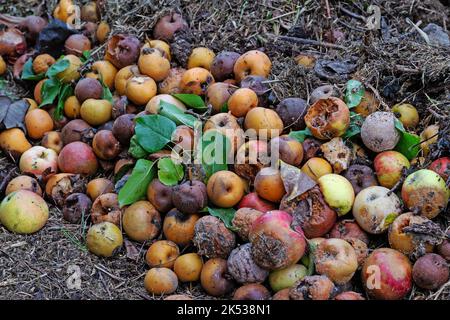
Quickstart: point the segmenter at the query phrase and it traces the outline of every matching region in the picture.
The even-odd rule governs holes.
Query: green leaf
[[[227,159],[231,151],[231,144],[229,139],[224,135],[214,130],[207,130],[202,136],[197,147],[197,160],[200,156],[201,163],[205,171],[206,175],[208,179],[216,172],[224,170],[228,170]]]
[[[401,132],[406,132],[406,131],[401,121],[397,118],[396,117],[394,121],[395,127],[395,128]]]
[[[90,59],[91,53],[91,51],[89,50],[85,50],[85,52],[84,50],[80,59],[83,63]]]
[[[353,108],[360,104],[363,98],[365,93],[365,89],[363,84],[360,82],[356,80],[349,80],[347,83],[345,95],[345,101],[349,109]]]
[[[184,169],[182,164],[178,164],[173,162],[171,158],[163,158],[158,161],[158,177],[161,182],[162,183],[168,186],[172,186],[176,184],[183,179],[184,175]]]
[[[222,105],[221,110],[222,113],[227,113],[229,110],[228,106],[228,102],[226,102]]]
[[[141,159],[137,161],[135,166],[130,176],[125,184],[119,192],[118,197],[120,207],[132,204],[137,201],[141,199],[145,198],[146,194],[147,188],[151,181],[155,177],[156,171],[154,167],[154,162],[149,160]]]
[[[236,228],[233,226],[232,221],[235,215],[236,211],[234,208],[214,208],[208,207],[208,211],[211,215],[216,217],[220,219],[224,223],[227,228],[233,231],[236,231]]]
[[[289,137],[293,138],[302,143],[307,137],[312,136],[312,134],[309,128],[305,128],[304,130],[295,131],[291,131],[289,134]]]
[[[133,135],[130,141],[130,146],[128,151],[131,156],[137,159],[146,158],[149,154],[147,151],[142,148],[137,139],[136,135]]]
[[[409,133],[405,131],[401,133],[401,137],[395,148],[395,150],[401,153],[409,160],[411,160],[417,156],[417,155],[420,151],[420,138],[418,135]]]
[[[61,89],[62,85],[62,83],[58,80],[54,78],[49,78],[51,79],[46,80],[43,85],[41,89],[42,101],[39,107],[46,106],[44,105],[52,104],[58,95]]]
[[[45,79],[45,73],[41,73],[36,75],[33,70],[32,65],[32,58],[31,58],[27,60],[27,61],[24,65],[23,70],[21,75],[21,79],[24,80],[29,80],[38,81],[43,79],[44,77]]]
[[[197,95],[193,94],[173,94],[174,97],[181,101],[188,106],[194,109],[202,110],[206,110],[207,108],[205,103],[201,97]]]
[[[67,69],[70,65],[70,61],[62,58],[63,59],[60,59],[47,69],[46,76],[49,78],[53,78],[58,74],[62,72]]]
[[[175,122],[178,125],[183,124],[192,128],[194,128],[195,124],[195,122],[199,120],[198,119],[192,115],[188,114],[185,114],[184,112],[174,105],[161,100],[160,105],[159,114],[168,118]]]
[[[55,107],[54,116],[56,120],[57,120],[61,119],[63,115],[64,105],[65,102],[68,97],[72,96],[74,91],[70,83],[66,84],[62,86],[58,95],[58,103],[56,109]]]
[[[172,134],[176,128],[176,124],[171,120],[163,116],[159,115],[147,115],[138,117],[136,121],[135,131],[138,142],[147,152],[152,153],[160,150],[164,148],[167,143],[171,141]]]
[[[361,133],[361,127],[364,121],[364,118],[360,115],[356,113],[352,112],[350,112],[350,122],[349,127],[342,137],[344,139],[348,139]]]
[[[103,88],[102,99],[107,100],[113,105],[114,104],[113,97],[113,96],[108,86],[104,83],[102,79],[100,79],[100,81],[102,85]]]

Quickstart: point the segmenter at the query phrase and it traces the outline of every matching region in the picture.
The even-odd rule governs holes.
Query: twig
[[[408,18],[406,18],[406,22],[414,27],[417,31],[422,37],[429,46],[430,42],[428,35],[422,30],[418,27],[418,25],[413,22]]]
[[[328,0],[325,0],[325,4],[327,13],[327,18],[330,19],[331,17],[331,12],[329,2]]]
[[[356,19],[363,20],[361,21],[366,22],[366,18],[358,14],[354,13],[351,11],[341,6],[340,9],[343,13],[347,15]]]
[[[277,39],[284,41],[292,42],[297,43],[309,45],[314,45],[332,48],[344,50],[346,50],[346,47],[339,45],[337,45],[332,43],[317,41],[316,40],[300,38],[287,36],[278,36]]]

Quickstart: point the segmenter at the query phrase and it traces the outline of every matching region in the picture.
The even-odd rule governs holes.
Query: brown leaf
[[[135,246],[133,243],[126,239],[124,239],[124,241],[126,252],[126,257],[131,260],[137,261],[139,258],[139,251]]]
[[[288,164],[280,160],[280,168],[281,176],[286,192],[286,194],[282,200],[289,201],[299,196],[309,190],[313,188],[316,184],[316,182],[298,168],[294,166]]]

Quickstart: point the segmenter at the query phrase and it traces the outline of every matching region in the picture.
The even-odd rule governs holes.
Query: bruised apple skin
[[[358,262],[356,253],[354,249],[347,241],[340,239],[334,239],[332,238],[323,240],[317,247],[314,252],[314,259],[316,270],[319,274],[327,275],[334,283],[341,284],[347,283],[353,276],[358,267]]]
[[[234,289],[235,285],[228,273],[227,265],[227,261],[223,259],[219,258],[214,258],[209,260],[205,263],[201,272],[200,281],[202,287],[208,294],[212,296],[219,297],[231,292]]]
[[[356,195],[362,190],[368,187],[378,185],[377,180],[372,169],[366,165],[352,164],[345,173],[344,177],[348,179],[352,185]]]
[[[439,255],[432,253],[428,253],[417,260],[414,265],[412,273],[413,279],[416,285],[424,289],[433,290],[437,289],[443,285],[448,281],[449,277],[449,269],[446,260]]]
[[[375,157],[374,162],[374,167],[377,177],[377,179],[380,185],[387,188],[392,188],[400,179],[404,168],[408,169],[410,166],[410,162],[405,156],[400,153],[396,151],[385,151],[380,153]]]
[[[401,194],[403,200],[406,207],[413,212],[421,215],[430,219],[435,218],[441,211],[445,209],[448,203],[450,191],[445,182],[436,172],[426,169],[421,169],[409,175],[405,180],[402,187]]]
[[[20,171],[23,173],[28,173],[33,174],[39,177],[45,172],[49,171],[55,173],[56,173],[58,168],[57,163],[58,155],[54,150],[45,148],[40,146],[35,146],[24,152],[20,158],[19,165]]]
[[[292,216],[284,211],[275,210],[266,213],[255,220],[250,231],[249,238],[252,245],[252,256],[256,263],[261,267],[268,270],[273,270],[283,268],[295,263],[304,255],[306,244],[303,232],[300,227],[293,229],[291,228]]]
[[[270,293],[267,288],[260,284],[254,283],[250,284],[247,284],[241,287],[236,290],[233,296],[233,300],[269,300],[270,296]]]
[[[234,74],[237,81],[239,82],[247,76],[252,75],[261,76],[267,78],[270,72],[272,64],[268,56],[264,52],[256,50],[252,50],[245,53],[239,57],[236,61],[234,65]]]
[[[335,287],[333,283],[327,276],[323,275],[315,275],[311,276],[307,276],[298,281],[291,287],[289,292],[289,296],[291,300],[328,300],[331,298],[333,291]]]
[[[253,223],[257,218],[263,214],[263,212],[257,210],[252,208],[245,208],[245,207],[237,210],[232,220],[232,224],[235,229],[235,231],[243,241],[248,241],[248,237],[249,231]]]
[[[371,234],[380,234],[386,232],[390,224],[389,220],[399,215],[402,211],[400,199],[395,194],[390,192],[389,189],[379,186],[372,186],[374,187],[369,187],[363,190],[356,196],[353,207],[353,214],[359,226],[367,232]]]
[[[450,175],[450,157],[442,157],[432,162],[430,166],[429,165],[429,169],[439,174],[444,180],[445,181],[447,181]]]
[[[230,254],[227,261],[228,270],[230,274],[237,282],[242,284],[251,283],[262,283],[266,279],[269,274],[268,271],[263,269],[256,264],[252,257],[251,243],[246,243],[233,250]]]
[[[163,224],[163,232],[166,239],[174,242],[180,246],[186,246],[190,244],[195,234],[195,227],[196,223],[200,218],[200,214],[184,214],[176,209],[171,209],[165,216]]]
[[[47,221],[49,216],[49,210],[47,204],[40,196],[33,192],[28,190],[18,190],[6,196],[0,204],[0,222],[5,228],[12,232],[22,234],[29,234],[34,233],[43,228]]]
[[[58,166],[61,172],[78,174],[90,176],[96,173],[98,168],[98,162],[96,157],[91,147],[86,144],[82,142],[77,142],[70,143],[63,148],[60,153],[58,157]]]
[[[337,137],[342,136],[348,128],[350,121],[350,112],[346,104],[338,98],[331,97],[327,99],[322,99],[311,105],[306,114],[304,119],[307,126],[311,131],[314,137],[323,140],[328,140]]]
[[[38,182],[35,178],[29,176],[23,175],[16,177],[9,182],[7,186],[5,191],[5,195],[8,195],[13,192],[20,190],[26,190],[31,191],[35,193],[40,196],[42,196],[42,190]]]
[[[159,179],[153,179],[149,185],[147,191],[147,199],[159,212],[163,213],[167,212],[174,207],[172,200],[173,187],[167,186],[160,182]]]
[[[368,295],[377,300],[396,300],[403,299],[411,289],[412,285],[412,267],[408,258],[398,251],[388,248],[381,248],[373,251],[364,263],[361,273],[362,283]]]

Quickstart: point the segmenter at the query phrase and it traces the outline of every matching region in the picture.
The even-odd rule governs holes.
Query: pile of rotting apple
[[[0,207],[0,222],[5,231],[20,234],[38,233],[49,217],[48,202],[59,207],[68,223],[87,223],[90,227],[83,241],[92,254],[111,259],[121,253],[124,237],[148,247],[143,263],[149,266],[143,284],[150,294],[167,295],[166,299],[190,299],[175,293],[180,282],[198,282],[208,295],[237,299],[320,300],[404,299],[414,285],[425,290],[437,290],[449,280],[450,235],[435,221],[437,216],[446,212],[449,198],[449,156],[445,155],[424,166],[424,160],[437,140],[439,125],[430,125],[417,136],[415,129],[420,120],[416,108],[407,102],[384,108],[359,78],[348,81],[344,93],[339,93],[333,85],[319,87],[312,92],[309,103],[298,97],[275,101],[267,93],[267,79],[271,70],[271,60],[264,52],[256,50],[241,53],[224,51],[216,53],[206,47],[197,47],[190,53],[185,65],[171,59],[171,41],[175,32],[189,27],[180,14],[172,13],[162,17],[154,27],[152,40],[124,34],[110,34],[108,23],[100,22],[95,2],[84,5],[81,11],[82,29],[71,28],[74,22],[71,1],[61,0],[49,21],[39,17],[18,18],[3,16],[8,22],[8,28],[0,32],[0,72],[5,73],[7,63],[13,63],[16,76],[34,84],[34,97],[13,101],[6,95],[0,97],[0,145],[4,153],[16,160],[21,175],[4,177],[5,195]],[[104,42],[105,55],[95,62],[92,54]],[[202,154],[200,162],[179,160]],[[251,140],[244,133],[249,130],[257,133]],[[278,157],[275,163],[268,161],[276,150]]]

